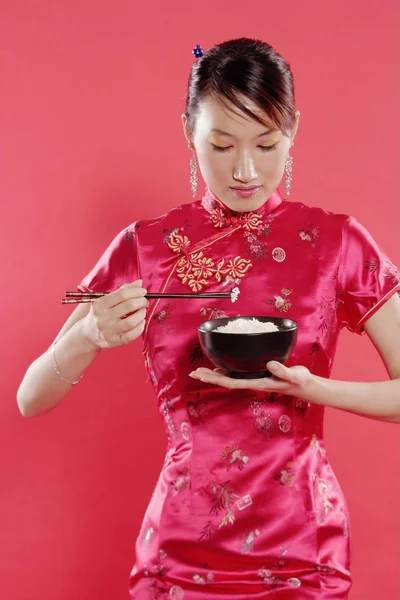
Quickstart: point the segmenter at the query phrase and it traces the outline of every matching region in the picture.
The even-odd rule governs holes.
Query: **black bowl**
[[[298,323],[290,319],[286,318],[263,316],[243,316],[245,317],[222,318],[205,321],[198,326],[198,333],[201,346],[206,355],[216,367],[223,369],[228,376],[235,378],[259,378],[272,376],[266,367],[268,361],[273,360],[283,363],[287,361],[297,341]],[[214,331],[218,327],[240,318],[250,320],[254,318],[263,322],[271,322],[279,327],[279,331],[251,333],[227,333]]]

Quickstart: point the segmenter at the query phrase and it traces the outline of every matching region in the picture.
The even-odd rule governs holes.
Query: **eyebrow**
[[[213,128],[212,130],[211,128],[211,132],[215,132],[220,134],[232,137],[237,137],[227,132],[225,132],[217,128]],[[277,131],[279,130],[275,128],[271,128],[267,130],[258,135],[257,137],[261,137],[265,135],[269,134],[275,131]]]

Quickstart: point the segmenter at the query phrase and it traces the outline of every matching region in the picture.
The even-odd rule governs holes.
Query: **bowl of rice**
[[[296,344],[298,329],[298,322],[285,318],[262,316],[242,316],[244,317],[221,318],[205,321],[198,326],[198,333],[201,346],[204,353],[217,368],[223,369],[226,375],[235,378],[259,378],[272,376],[265,365],[272,359],[283,364],[287,361]]]

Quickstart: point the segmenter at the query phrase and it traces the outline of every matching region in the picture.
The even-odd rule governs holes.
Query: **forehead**
[[[259,123],[234,105],[225,100],[224,101],[208,96],[202,100],[199,106],[199,111],[196,120],[196,128],[197,132],[207,135],[214,129],[221,130],[216,132],[218,134],[223,131],[237,137],[257,137],[268,129],[278,131],[277,127],[272,121],[270,117],[248,98],[242,96],[240,100],[246,107],[263,120],[264,124]]]

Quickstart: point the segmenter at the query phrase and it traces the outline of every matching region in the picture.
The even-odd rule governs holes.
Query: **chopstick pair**
[[[187,293],[147,293],[144,297],[149,299],[168,298],[230,298],[232,302],[237,300],[239,293],[239,288],[233,288],[233,290],[226,292],[219,292]],[[92,302],[98,298],[107,295],[112,292],[87,292],[65,291],[66,298],[61,299],[62,304],[71,304]]]

